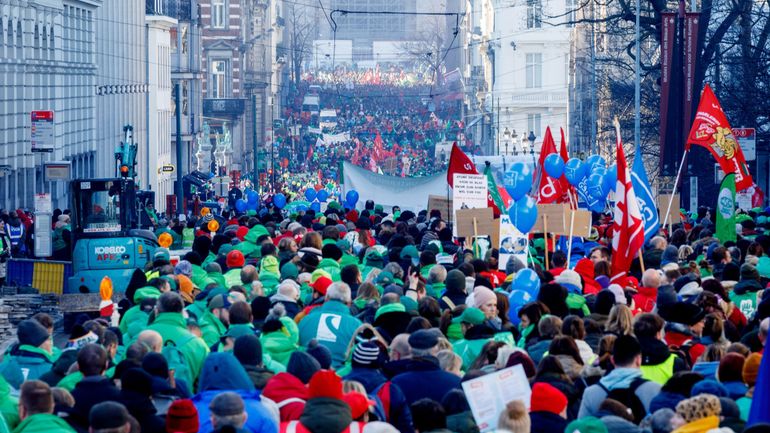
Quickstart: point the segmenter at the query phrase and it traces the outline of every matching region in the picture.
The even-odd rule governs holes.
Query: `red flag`
[[[311,144],[309,147],[306,157],[306,160],[311,161],[314,153],[314,146]]]
[[[564,173],[560,179],[562,193],[561,202],[573,202],[570,198],[570,194],[572,190],[572,187],[569,183]],[[565,164],[566,164],[569,158],[568,153],[567,147],[567,143],[565,137],[564,129],[560,127],[561,142],[560,143],[560,155]]]
[[[753,183],[742,150],[734,136],[730,125],[716,97],[707,83],[702,93],[698,109],[686,145],[688,151],[691,144],[696,144],[707,148],[719,164],[721,169],[727,174],[735,173],[736,190],[741,191],[750,187]]]
[[[634,192],[629,168],[624,153],[618,125],[616,124],[617,136],[617,166],[618,172],[615,196],[616,202],[614,214],[611,265],[611,282],[623,282],[634,258],[639,253],[644,241],[644,223],[636,196]]]
[[[470,158],[460,149],[455,141],[451,151],[447,173],[447,181],[450,187],[453,187],[453,176],[455,173],[462,174],[479,174]]]
[[[447,174],[447,181],[450,187],[453,187],[453,177],[455,173],[462,174],[479,174],[470,158],[460,149],[456,142],[454,142],[451,152]],[[499,216],[500,211],[495,204],[491,194],[488,192],[487,196],[488,200],[488,207],[493,209],[493,213]]]
[[[545,158],[549,155],[556,152],[556,147],[549,127],[547,127],[542,145],[538,164],[540,172],[540,180],[538,190],[538,203],[546,204],[558,202],[561,200],[563,194],[561,182],[548,175],[544,168]]]

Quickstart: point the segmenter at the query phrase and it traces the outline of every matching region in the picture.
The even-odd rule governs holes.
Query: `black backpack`
[[[605,387],[600,381],[598,384],[604,390],[607,395],[604,399],[612,399],[621,403],[631,410],[635,424],[639,424],[646,415],[646,410],[642,402],[636,394],[636,390],[643,384],[648,381],[640,376],[632,381],[628,388],[618,388],[610,390]]]

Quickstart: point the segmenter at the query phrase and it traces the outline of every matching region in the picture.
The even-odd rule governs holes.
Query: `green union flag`
[[[484,171],[488,184],[488,193],[494,203],[500,211],[502,213],[508,212],[506,208],[502,199],[498,191],[497,186],[492,173],[490,165],[487,165]]]
[[[735,214],[736,206],[736,192],[735,175],[731,173],[726,175],[723,180],[720,187],[717,201],[716,212],[716,236],[722,244],[728,241],[737,241]]]

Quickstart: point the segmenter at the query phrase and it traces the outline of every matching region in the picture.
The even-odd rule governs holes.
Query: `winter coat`
[[[633,296],[634,306],[642,312],[647,313],[652,312],[656,305],[657,296],[658,288],[639,287],[638,292]]]
[[[579,377],[579,372],[575,373],[574,369],[579,369],[582,367],[573,360],[570,362],[564,358],[559,358],[560,362],[565,361],[569,367],[566,367],[565,370],[571,370],[573,376],[578,375],[572,384],[559,375],[548,373],[542,374],[537,377],[534,382],[548,383],[564,394],[568,398],[567,415],[569,420],[576,419],[580,408],[580,400],[586,385],[584,381]]]
[[[0,413],[4,419],[9,429],[14,429],[20,422],[18,411],[18,399],[10,394],[11,392],[11,388],[7,381],[0,375]]]
[[[301,345],[306,347],[312,339],[317,339],[319,343],[325,346],[332,352],[332,367],[339,368],[344,364],[348,345],[356,330],[361,325],[361,321],[351,315],[348,306],[336,300],[329,300],[319,307],[312,309],[299,323],[299,341]]]
[[[103,376],[92,376],[82,379],[70,393],[75,400],[75,405],[70,410],[69,422],[79,428],[87,429],[89,425],[89,415],[92,407],[99,403],[109,400],[120,401],[120,391],[111,380]]]
[[[260,340],[264,352],[269,354],[272,360],[286,366],[292,353],[298,349],[297,341],[298,337],[296,333],[292,334],[284,331],[285,327],[280,330],[268,333],[264,333],[260,336]],[[296,326],[290,318],[286,317],[280,321],[291,323],[296,330]]]
[[[352,420],[350,407],[342,400],[331,398],[313,398],[308,401],[302,414],[299,419],[300,423],[313,433],[339,433],[346,429],[353,420]]]
[[[251,365],[243,365],[243,366],[252,382],[255,388],[262,391],[270,379],[274,376],[274,372],[271,371],[265,368]]]
[[[210,350],[203,339],[195,337],[187,329],[186,324],[186,320],[181,313],[160,313],[148,328],[157,332],[163,337],[164,344],[171,341],[175,343],[184,343],[180,346],[176,345],[182,353],[191,372],[193,381],[199,376],[204,361]]]
[[[608,389],[611,390],[628,388],[635,379],[639,378],[642,374],[640,370],[631,368],[616,368],[600,380],[601,383],[590,386],[584,391],[578,415],[578,419],[588,416],[597,416],[601,404],[606,398],[607,394],[600,384]],[[660,384],[651,381],[647,381],[636,388],[636,395],[644,406],[648,414],[650,407],[650,403],[655,396],[659,393],[661,388]]]
[[[484,345],[488,342],[493,339],[495,335],[494,330],[487,326],[483,325],[476,325],[467,330],[463,339],[454,342],[453,347],[453,351],[462,358],[463,362],[462,366],[464,370],[468,370],[472,363],[481,352]]]
[[[141,432],[146,433],[165,433],[165,419],[157,415],[157,410],[152,401],[149,397],[133,391],[121,390],[119,402],[123,404],[131,415],[137,420],[141,427]]]
[[[123,314],[119,323],[119,329],[125,336],[128,332],[131,324],[136,321],[141,321],[143,325],[142,327],[146,326],[148,315],[141,310],[141,303],[144,299],[151,298],[158,298],[161,294],[159,290],[153,287],[144,287],[135,291],[133,298],[134,305]]]
[[[3,360],[0,364],[0,373],[14,389],[19,389],[22,383],[27,380],[34,380],[51,370],[56,358],[50,353],[41,348],[28,345],[16,345],[5,355]]]
[[[729,382],[722,382],[722,384],[727,390],[729,395],[728,396],[730,399],[735,400],[745,396],[748,391],[748,387],[744,383],[736,381],[731,381]]]
[[[437,358],[430,356],[421,358],[414,358],[406,366],[405,372],[397,375],[393,378],[392,383],[398,386],[403,393],[409,405],[423,398],[431,398],[439,403],[450,390],[460,388],[460,378],[457,376],[442,370],[439,365]]]
[[[200,429],[199,433],[207,433],[213,431],[210,419],[209,405],[214,398],[223,391],[231,391],[236,393],[243,399],[247,416],[245,428],[253,433],[277,433],[277,427],[270,414],[261,401],[260,392],[255,389],[248,375],[238,361],[231,353],[223,352],[210,354],[200,374],[199,393],[192,400],[198,411]]]
[[[245,258],[259,258],[261,255],[260,245],[256,244],[260,236],[269,234],[264,226],[257,224],[250,229],[245,236],[243,241],[234,246],[232,250],[238,250],[243,254]]]
[[[567,420],[559,415],[550,412],[542,411],[537,411],[533,412],[530,412],[531,428],[530,433],[541,433],[564,432],[567,426]]]
[[[307,400],[309,396],[307,386],[301,382],[298,378],[286,372],[277,374],[268,380],[262,392],[265,397],[270,399],[280,406],[280,421],[287,421],[298,420],[304,409]]]
[[[212,312],[207,309],[199,319],[198,324],[201,330],[202,337],[207,347],[210,348],[219,342],[221,338],[227,330],[227,328]]]
[[[465,292],[452,292],[446,291],[439,299],[439,305],[442,311],[448,309],[453,309],[458,306],[465,305],[465,301],[468,296]],[[453,304],[451,306],[447,301],[447,299]]]
[[[716,374],[718,370],[719,365],[719,361],[713,361],[711,362],[697,362],[693,365],[692,370],[693,372],[701,374],[704,378],[704,380],[716,380]]]
[[[536,366],[541,361],[545,354],[549,349],[552,339],[548,339],[546,340],[540,340],[528,346],[526,350]]]
[[[224,288],[228,289],[236,285],[242,285],[243,283],[241,279],[241,268],[232,268],[225,273],[224,276],[226,287]]]
[[[368,394],[373,394],[377,388],[387,381],[387,379],[379,369],[353,366],[350,372],[342,378],[347,381],[356,381],[362,384]]]
[[[329,274],[332,281],[336,282],[340,281],[341,277],[340,275],[341,271],[340,266],[338,262],[332,259],[328,258],[324,258],[318,264],[317,268],[325,271]]]
[[[480,430],[470,410],[456,414],[447,416],[447,429],[453,432],[462,433],[478,433]]]
[[[22,421],[13,431],[13,433],[75,433],[75,431],[65,420],[65,419],[52,414],[42,413],[29,416]]]

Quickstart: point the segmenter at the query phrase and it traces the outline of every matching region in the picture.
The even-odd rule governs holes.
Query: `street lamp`
[[[534,154],[534,146],[536,137],[533,131],[530,131],[528,138],[530,149],[530,154]]]
[[[518,139],[518,136],[515,129],[514,129],[511,136],[514,149],[515,153],[516,152]]]
[[[508,155],[508,148],[509,142],[511,138],[511,132],[507,126],[503,131],[503,135],[505,144],[505,150],[506,150],[505,154]]]

